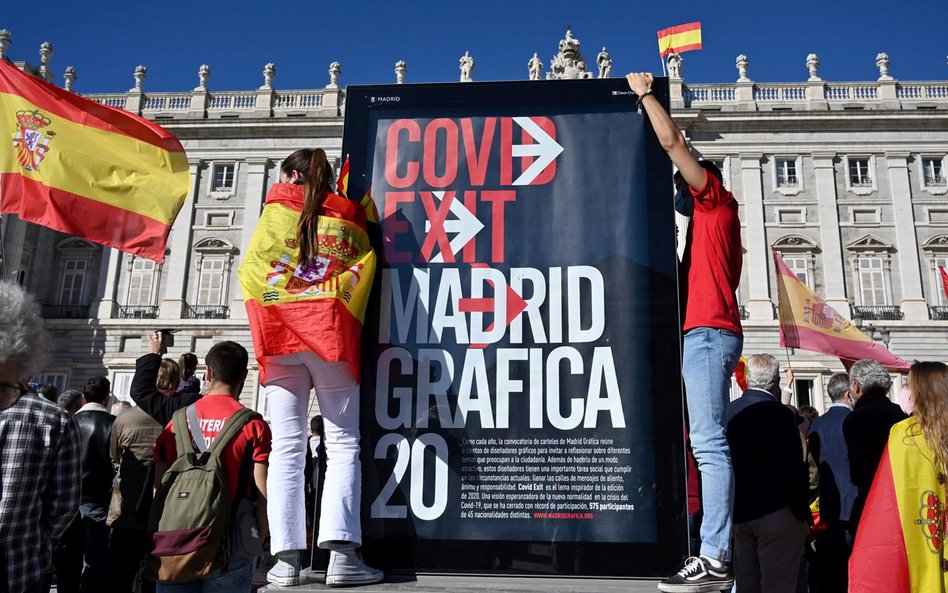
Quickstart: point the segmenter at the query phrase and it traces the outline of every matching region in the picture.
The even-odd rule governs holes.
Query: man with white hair
[[[852,411],[843,422],[843,432],[849,456],[850,478],[858,491],[850,519],[850,527],[855,534],[876,470],[886,445],[891,427],[908,417],[898,405],[889,400],[889,392],[892,382],[890,375],[879,362],[871,359],[861,359],[853,364],[850,370],[850,393],[855,402]]]
[[[25,382],[34,374],[42,369],[46,340],[38,305],[29,294],[12,282],[0,280],[0,590],[11,593],[32,593],[47,590],[46,576],[51,570],[51,551],[78,510],[80,495],[80,443],[77,425],[71,416],[57,405],[41,397],[21,397],[27,390]]]
[[[734,563],[737,592],[792,593],[796,591],[809,519],[807,466],[803,459],[801,440],[794,415],[780,400],[779,365],[776,359],[767,353],[750,356],[747,362],[748,388],[742,396],[727,406],[727,439],[729,443],[735,480],[734,513]]]

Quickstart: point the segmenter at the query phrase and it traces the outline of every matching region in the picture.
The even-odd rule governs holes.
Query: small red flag
[[[948,302],[948,273],[943,266],[939,266],[942,282],[942,287],[946,297],[946,302]]]
[[[348,187],[350,163],[348,154],[341,168],[337,181],[337,194],[344,197],[348,197],[347,193]]]

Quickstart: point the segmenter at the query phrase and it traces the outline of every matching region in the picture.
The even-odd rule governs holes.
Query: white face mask
[[[898,402],[901,409],[908,415],[912,415],[914,408],[914,402],[911,390],[907,387],[903,387],[898,394]]]

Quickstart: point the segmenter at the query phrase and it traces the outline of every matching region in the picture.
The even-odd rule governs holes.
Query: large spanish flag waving
[[[701,22],[693,22],[667,28],[657,32],[660,55],[663,59],[670,54],[702,49]]]
[[[946,515],[945,475],[931,463],[934,458],[915,418],[909,418],[892,427],[887,446],[879,465],[859,524],[849,567],[849,593],[918,593],[941,592],[948,590],[948,563],[945,559]]]
[[[186,155],[179,141],[163,128],[131,113],[102,105],[23,72],[5,60],[0,59],[0,212],[16,214],[20,219],[42,225],[161,262],[170,229],[189,191],[190,177]]]
[[[261,381],[265,381],[267,357],[311,350],[327,361],[349,362],[355,379],[359,381],[361,333],[376,265],[376,257],[367,235],[366,212],[362,205],[333,194],[327,196],[318,224],[318,253],[310,265],[300,266],[296,233],[303,205],[303,186],[281,183],[273,186],[267,197],[264,209],[238,273],[250,323],[256,357],[261,368]]]
[[[778,296],[778,312],[780,335],[780,346],[798,348],[835,356],[843,360],[854,361],[865,358],[874,359],[887,368],[907,372],[911,366],[908,362],[890,352],[863,333],[847,319],[843,317],[798,279],[794,272],[787,266],[778,253],[774,250]]]

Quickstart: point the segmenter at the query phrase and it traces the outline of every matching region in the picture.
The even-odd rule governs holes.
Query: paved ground
[[[389,576],[383,583],[361,587],[353,591],[372,593],[432,593],[439,592],[462,593],[564,593],[657,593],[656,580],[555,578],[547,577],[469,576],[422,575],[406,576]],[[271,585],[260,590],[266,592],[293,591],[299,593],[331,590],[323,584],[323,572],[303,571],[304,582],[298,587],[282,587]]]

